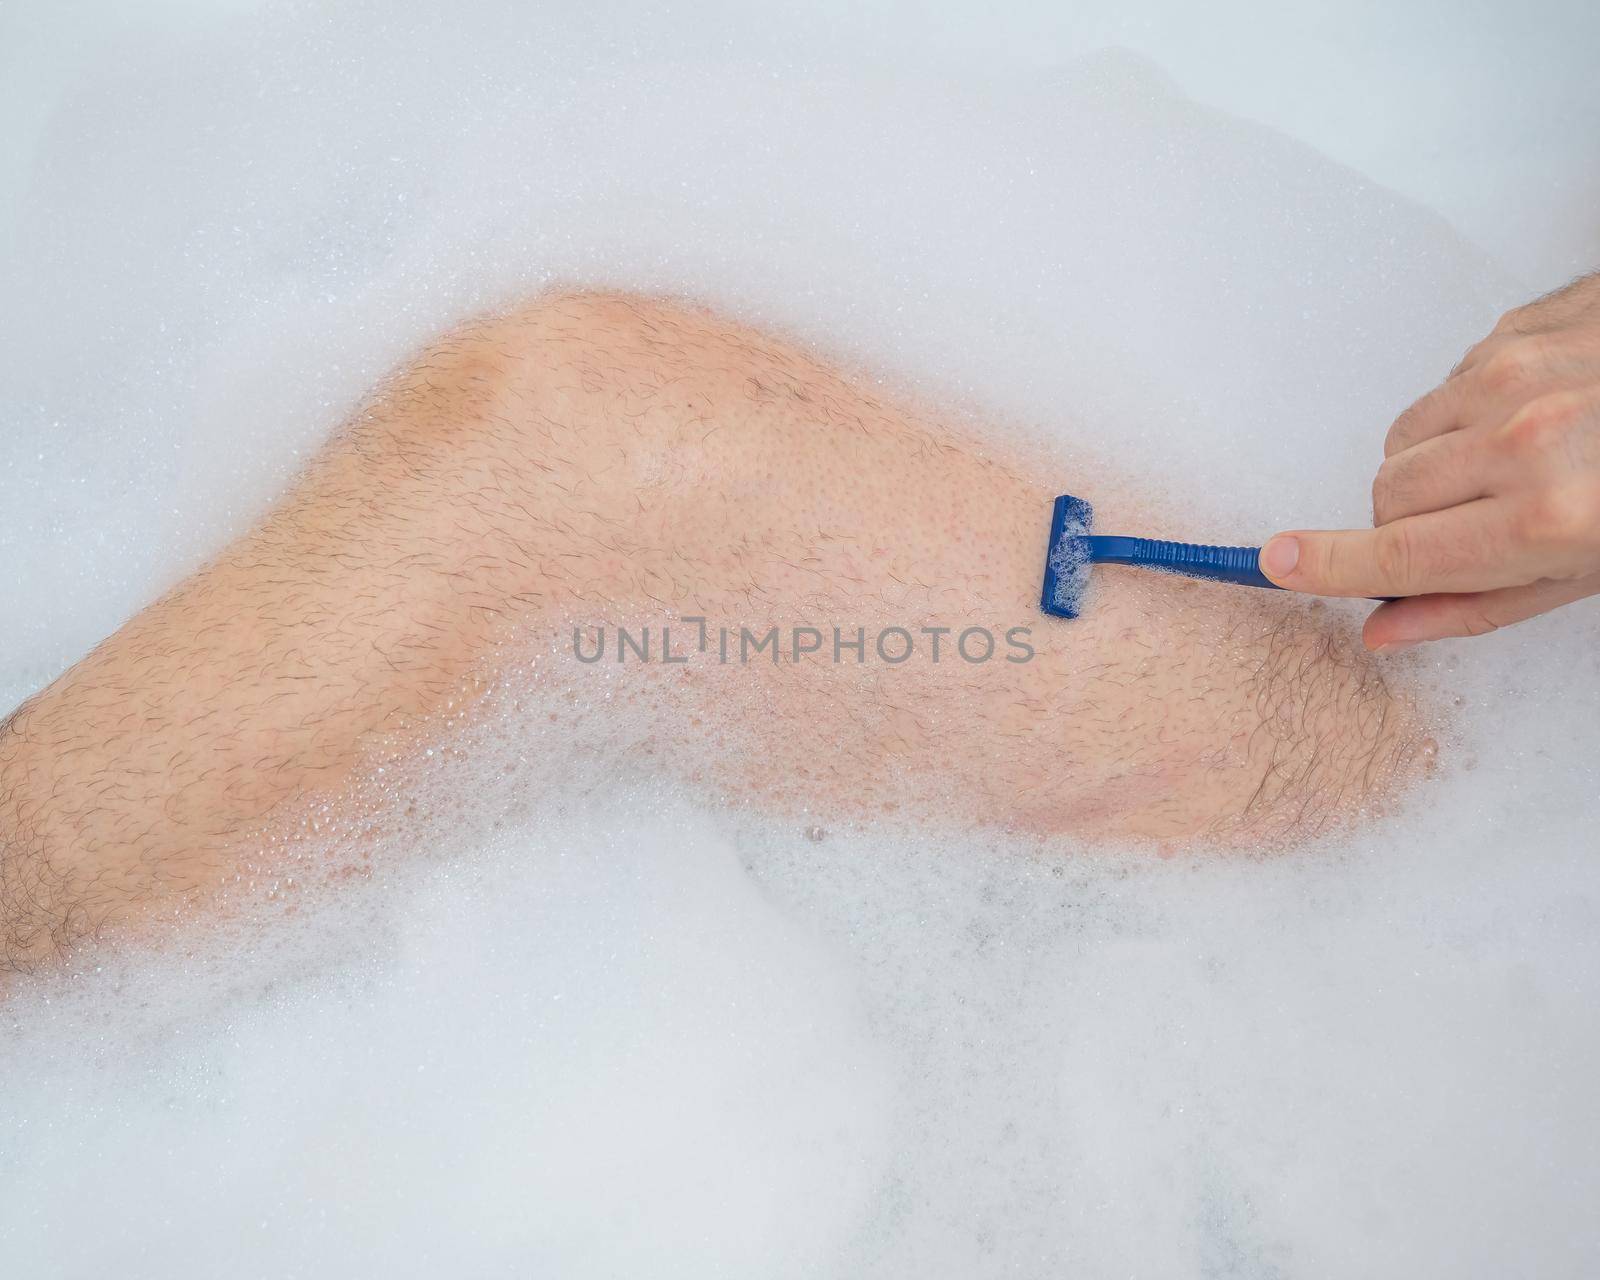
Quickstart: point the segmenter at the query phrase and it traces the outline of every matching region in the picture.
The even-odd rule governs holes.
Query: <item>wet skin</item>
[[[1113,841],[1262,846],[1368,814],[1421,769],[1431,750],[1419,712],[1338,620],[1294,597],[1101,570],[1083,619],[1064,623],[1037,613],[1044,543],[1054,494],[1095,492],[1101,527],[1141,528],[1144,514],[1092,460],[1033,456],[831,366],[812,352],[685,304],[623,296],[557,294],[447,334],[377,391],[265,519],[18,710],[0,733],[0,941],[13,967],[33,967],[84,938],[204,901],[233,871],[237,850],[309,796],[341,798],[380,761],[402,760],[538,649],[541,686],[602,719],[595,681],[661,740],[658,764],[725,798],[754,799],[775,812],[869,820],[885,814]],[[681,647],[698,633],[688,616],[758,636],[780,627],[780,661],[587,664],[572,654],[571,628],[674,628]],[[892,627],[917,641],[905,662],[883,661],[873,640]],[[970,662],[955,643],[972,626],[996,637],[993,657]],[[834,630],[866,637],[866,660],[834,652]],[[796,627],[824,638],[818,651],[792,655]]]

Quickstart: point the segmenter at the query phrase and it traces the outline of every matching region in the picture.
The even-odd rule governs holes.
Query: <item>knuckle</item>
[[[1372,506],[1375,523],[1383,524],[1390,513],[1406,500],[1414,489],[1417,481],[1418,462],[1411,453],[1402,453],[1390,457],[1381,465],[1372,485]]]
[[[1503,623],[1482,609],[1469,609],[1458,615],[1459,633],[1469,637],[1479,637],[1499,630]]]
[[[1403,525],[1389,525],[1380,529],[1374,551],[1375,562],[1384,582],[1403,589],[1411,584],[1415,570],[1416,558],[1414,539]]]
[[[1552,549],[1564,549],[1595,542],[1600,521],[1600,495],[1592,485],[1561,485],[1542,492],[1524,505],[1516,522],[1516,535],[1530,545]]]
[[[1522,331],[1528,314],[1528,306],[1524,304],[1507,310],[1498,317],[1492,331],[1496,335],[1514,334]]]
[[[1453,619],[1454,625],[1453,629],[1455,635],[1487,635],[1507,625],[1480,605],[1466,605],[1461,608]]]
[[[1436,393],[1430,393],[1399,414],[1390,427],[1385,439],[1385,456],[1391,457],[1415,444],[1424,434]]]
[[[1567,438],[1583,416],[1584,404],[1570,395],[1553,394],[1536,398],[1522,407],[1500,428],[1499,435],[1502,445],[1511,453],[1522,456],[1541,456],[1564,447]]]
[[[1453,377],[1465,372],[1484,360],[1493,348],[1493,344],[1498,340],[1493,338],[1485,338],[1469,347],[1451,371]]]
[[[1536,377],[1540,366],[1538,346],[1535,339],[1523,338],[1503,346],[1487,359],[1482,366],[1482,386],[1491,394],[1499,396],[1516,394],[1527,389]]]

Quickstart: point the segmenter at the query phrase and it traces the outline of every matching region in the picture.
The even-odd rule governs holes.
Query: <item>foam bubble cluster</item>
[[[107,952],[16,991],[0,1010],[0,1269],[9,1274],[1107,1275],[1568,1275],[1593,1270],[1600,1196],[1600,859],[1594,858],[1594,609],[1581,607],[1475,643],[1434,647],[1393,678],[1429,681],[1455,724],[1448,774],[1361,832],[1268,861],[1126,857],[934,832],[708,809],[649,775],[650,736],[672,709],[595,696],[581,753],[562,718],[508,688],[493,717],[395,790],[415,811],[359,859],[324,812],[234,926],[152,954]],[[1102,527],[1158,497],[1186,538],[1251,544],[1280,526],[1362,521],[1386,423],[1525,290],[1434,214],[1283,134],[1200,107],[1138,58],[941,59],[937,72],[888,71],[869,23],[849,58],[798,26],[764,34],[721,11],[530,18],[522,6],[399,6],[335,15],[171,12],[95,59],[40,10],[26,73],[38,127],[0,202],[3,585],[0,705],[23,698],[252,518],[386,367],[462,314],[556,281],[682,292],[819,343],[834,357],[990,421],[1118,459],[1140,492],[1092,494]]]

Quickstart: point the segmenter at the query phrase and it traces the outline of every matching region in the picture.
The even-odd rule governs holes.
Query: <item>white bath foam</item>
[[[606,787],[586,801],[504,773],[527,734],[484,738],[418,799],[442,807],[446,836],[414,867],[398,847],[379,851],[377,882],[317,897],[263,936],[207,942],[185,959],[101,960],[104,970],[33,988],[6,1011],[0,1120],[14,1181],[0,1224],[13,1256],[152,1275],[216,1270],[246,1241],[254,1274],[331,1270],[612,1273],[1000,1274],[1034,1265],[1207,1274],[1407,1273],[1451,1256],[1464,1274],[1492,1274],[1538,1256],[1546,1273],[1569,1274],[1593,1243],[1570,1230],[1592,1198],[1595,924],[1592,864],[1569,815],[1511,814],[1525,841],[1471,839],[1484,815],[1434,806],[1347,844],[1269,861],[1167,863],[982,842],[794,829],[700,814],[664,793]],[[1564,1175],[1527,1195],[1528,1178],[1553,1167]],[[507,827],[518,802],[539,816]]]
[[[1482,1276],[1531,1264],[1543,1274],[1580,1274],[1596,1243],[1581,1225],[1600,1180],[1590,1154],[1599,1119],[1587,1082],[1598,1046],[1593,1020],[1596,896],[1582,819],[1523,813],[1472,836],[1486,815],[1447,793],[1431,811],[1349,843],[1278,862],[1173,866],[1038,863],[951,849],[929,875],[925,853],[855,849],[832,865],[813,854],[776,874],[860,952],[871,991],[904,1047],[914,1117],[895,1169],[912,1210],[877,1256],[884,1274],[915,1274],[957,1257],[947,1274],[1000,1274],[1040,1258],[1093,1273],[1405,1275],[1432,1268]]]
[[[863,1020],[850,969],[799,919],[778,914],[743,870],[718,824],[669,799],[641,807],[613,794],[604,809],[542,815],[535,826],[490,836],[486,819],[463,857],[438,848],[429,864],[319,898],[243,948],[210,939],[191,955],[154,964],[110,956],[76,983],[21,995],[4,1013],[6,1086],[0,1108],[7,1204],[0,1221],[9,1275],[174,1274],[503,1274],[507,1268],[565,1274],[814,1274],[849,1232],[887,1162],[887,1057]]]
[[[1442,782],[1401,819],[1279,862],[1153,864],[1038,856],[989,842],[834,833],[819,841],[638,796],[597,817],[570,798],[529,831],[477,832],[237,954],[81,977],[12,1006],[0,1048],[0,1240],[20,1274],[202,1274],[225,1265],[284,1271],[831,1274],[1394,1274],[1582,1274],[1595,1251],[1596,910],[1593,609],[1418,660],[1463,701]],[[462,311],[553,278],[683,289],[985,410],[1084,441],[1115,439],[1132,479],[1210,536],[1242,538],[1287,522],[1358,519],[1386,419],[1516,295],[1440,222],[1284,138],[1200,110],[1129,60],[965,83],[805,65],[746,66],[734,50],[689,56],[712,20],[684,23],[676,66],[572,22],[554,30],[487,9],[447,20],[281,17],[174,46],[161,34],[67,97],[14,231],[21,288],[4,303],[6,416],[23,442],[5,476],[6,656],[22,694],[248,519],[384,365]]]
[[[1430,217],[1263,128],[1222,121],[1173,95],[1156,69],[1122,57],[1075,69],[1023,72],[1003,86],[756,64],[698,51],[684,32],[662,52],[633,48],[600,20],[550,28],[492,5],[446,15],[388,9],[382,21],[294,14],[219,25],[183,43],[134,42],[66,99],[45,135],[14,232],[16,280],[0,353],[18,445],[0,497],[54,532],[15,554],[22,602],[47,594],[53,609],[15,611],[27,661],[58,667],[249,519],[385,367],[465,311],[562,279],[688,291],[884,367],[1125,459],[1131,474],[1185,476],[1176,498],[1213,511],[1192,536],[1257,537],[1286,522],[1362,519],[1369,464],[1348,442],[1372,439],[1519,293]],[[68,475],[50,460],[83,455]]]

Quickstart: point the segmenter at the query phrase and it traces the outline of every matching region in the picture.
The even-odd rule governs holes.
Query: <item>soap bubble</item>
[[[493,717],[437,753],[404,821],[365,859],[333,806],[287,870],[261,857],[260,913],[157,954],[85,953],[72,973],[22,985],[0,1010],[0,1253],[6,1274],[1102,1275],[1583,1274],[1598,1250],[1600,863],[1594,856],[1594,610],[1582,606],[1478,642],[1434,647],[1397,673],[1457,703],[1440,779],[1381,822],[1275,859],[1157,859],[713,807],[632,767],[664,708],[581,707],[552,723],[510,682]],[[1502,95],[1479,75],[1542,40],[1511,96],[1559,106],[1577,11],[1466,32],[1442,9],[1330,10],[1304,47],[1255,9],[1235,20],[987,11],[939,30],[905,12],[846,26],[721,11],[396,5],[342,10],[164,7],[127,32],[112,5],[12,20],[17,118],[0,205],[4,554],[0,707],[24,698],[251,521],[386,368],[461,316],[555,282],[686,293],[992,425],[1114,459],[1138,492],[1089,494],[1103,513],[1134,496],[1196,542],[1249,543],[1283,525],[1360,523],[1388,420],[1569,254],[1583,190],[1540,210],[1548,252],[1510,243],[1527,187],[1502,176],[1582,168],[1580,128],[1530,151],[1486,124],[1471,160],[1416,164],[1430,133],[1363,105],[1366,91],[1426,113],[1439,86],[1416,73],[1441,25],[1467,46],[1445,95],[1476,129]],[[1349,85],[1341,50],[1369,30],[1386,36],[1381,85]],[[1189,95],[1282,122],[1314,146]],[[1072,55],[1118,39],[1153,54]]]

